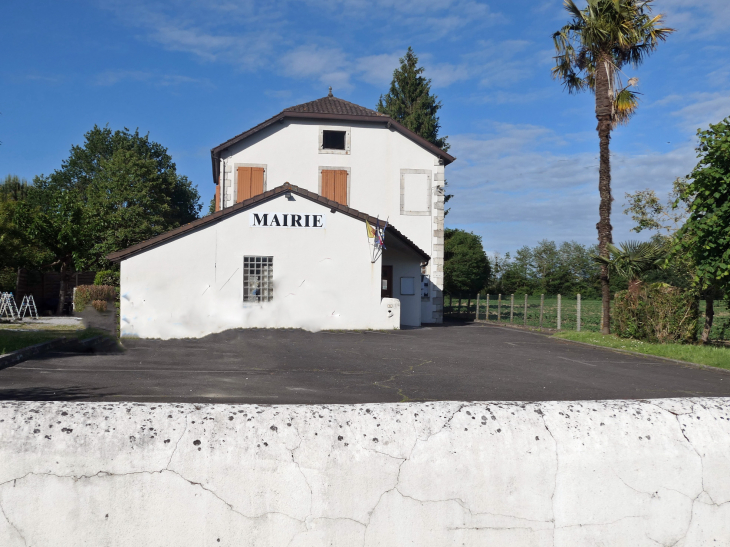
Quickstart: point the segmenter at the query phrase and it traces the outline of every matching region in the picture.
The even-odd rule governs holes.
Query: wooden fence
[[[463,320],[482,320],[555,330],[601,331],[602,303],[600,299],[582,299],[579,295],[573,296],[551,295],[501,295],[495,294],[470,296],[446,295],[444,297],[444,317]],[[710,338],[717,341],[730,340],[730,309],[727,301],[715,301],[715,316]],[[705,302],[700,300],[700,320],[698,324],[698,335],[702,333]]]

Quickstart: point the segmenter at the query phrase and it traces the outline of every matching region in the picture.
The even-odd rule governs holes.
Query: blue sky
[[[0,177],[11,172],[27,178],[53,171],[94,124],[136,128],[168,147],[180,171],[196,183],[206,204],[213,195],[209,149],[287,107],[324,96],[331,84],[336,96],[372,108],[388,86],[399,56],[412,45],[443,104],[440,122],[458,160],[446,169],[453,198],[446,224],[480,233],[487,251],[507,252],[544,238],[592,243],[596,241],[598,149],[592,95],[569,96],[550,76],[552,49],[551,33],[568,20],[560,0],[467,1],[429,0],[302,0],[298,2],[196,1],[19,2],[10,0],[0,5],[0,81]],[[623,193],[650,187],[665,195],[675,177],[686,175],[695,163],[694,140],[696,129],[730,115],[730,47],[725,30],[730,27],[730,1],[706,0],[699,5],[689,0],[656,0],[655,7],[677,31],[639,70],[626,69],[626,75],[640,77],[641,109],[628,126],[615,130],[612,142],[614,190],[614,240],[632,239],[630,219],[622,214]]]

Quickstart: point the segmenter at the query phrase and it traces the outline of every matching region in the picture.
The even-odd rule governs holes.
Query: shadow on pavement
[[[13,389],[0,389],[0,400],[31,401],[64,401],[83,400],[102,395],[109,396],[113,394],[104,392],[104,388],[85,388],[77,386],[64,388],[42,387],[33,387]]]

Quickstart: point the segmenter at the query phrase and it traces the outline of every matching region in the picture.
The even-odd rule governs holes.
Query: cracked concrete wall
[[[447,546],[679,546],[730,545],[730,398],[625,401],[516,403],[455,403],[283,406],[103,403],[0,403],[0,543],[3,547],[100,545],[195,546]]]

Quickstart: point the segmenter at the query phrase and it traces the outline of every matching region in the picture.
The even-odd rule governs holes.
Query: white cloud
[[[105,86],[110,86],[125,81],[147,82],[157,86],[167,87],[168,86],[175,86],[183,84],[195,84],[208,86],[212,86],[211,81],[199,79],[177,74],[162,74],[150,71],[128,70],[107,70],[97,75],[94,82],[96,85]]]
[[[730,24],[730,3],[726,0],[703,0],[699,2],[690,2],[686,0],[662,0],[661,4],[656,3],[654,13],[665,13],[667,26],[678,29],[680,37],[692,39],[705,39],[710,35],[720,33],[725,35]]]
[[[383,54],[360,57],[355,64],[359,79],[375,85],[387,85],[392,79],[393,72],[399,65],[399,58],[402,56],[394,52],[390,54]]]
[[[296,78],[315,78],[324,84],[348,88],[352,86],[349,81],[351,68],[351,64],[342,50],[337,48],[325,48],[313,45],[299,47],[284,54],[280,60],[281,69],[284,75]]]
[[[717,123],[730,115],[730,93],[726,92],[722,93],[694,93],[680,98],[674,102],[675,106],[678,103],[686,105],[671,114],[681,118],[684,129],[694,134],[698,128],[707,128],[710,123]]]
[[[451,135],[452,150],[458,155],[458,161],[447,169],[448,190],[455,195],[448,205],[453,207],[447,219],[448,226],[465,228],[482,236],[485,247],[504,253],[545,238],[560,241],[573,239],[585,244],[593,244],[597,237],[595,227],[598,217],[598,142],[595,136],[595,153],[561,153],[565,140],[546,127],[527,125],[491,124],[491,128],[482,135]],[[637,236],[629,230],[632,226],[630,218],[622,214],[623,194],[650,187],[662,195],[668,192],[674,179],[687,174],[696,161],[692,147],[686,146],[667,153],[629,154],[612,154],[612,181],[614,201],[612,219],[615,241],[622,241]]]

